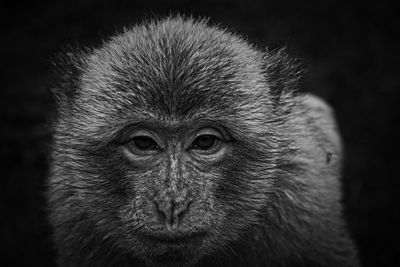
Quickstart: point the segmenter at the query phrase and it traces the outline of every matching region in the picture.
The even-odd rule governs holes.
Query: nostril
[[[179,217],[183,217],[184,214],[187,213],[192,202],[193,201],[189,201],[183,205],[182,204],[180,208],[175,209],[174,214],[175,216],[181,218]]]
[[[168,209],[164,208],[162,204],[160,205],[157,201],[153,201],[155,205],[157,212],[158,215],[160,215],[162,220],[169,221],[171,217],[171,215],[168,211]]]
[[[186,212],[187,212],[190,205],[192,201],[186,202],[178,203],[174,200],[166,201],[159,201],[153,200],[154,203],[158,214],[160,219],[168,226],[166,227],[177,227],[181,219]]]

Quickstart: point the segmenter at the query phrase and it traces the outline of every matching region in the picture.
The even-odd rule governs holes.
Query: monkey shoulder
[[[310,126],[314,129],[318,130],[318,133],[322,135],[331,145],[339,149],[342,146],[341,143],[334,112],[332,108],[322,99],[314,95],[310,94],[306,94],[303,98],[303,105],[305,109],[306,113],[306,117],[308,117]]]
[[[311,161],[310,164],[321,167],[329,166],[338,170],[343,156],[341,140],[333,109],[322,99],[312,94],[305,94],[300,97],[298,105],[298,112],[295,113],[290,123],[290,131],[296,147],[303,159]]]
[[[293,116],[289,120],[289,134],[296,152],[290,155],[292,162],[298,167],[296,175],[291,177],[291,181],[296,185],[295,190],[292,194],[297,196],[296,205],[308,212],[297,218],[307,230],[307,235],[304,236],[305,244],[321,244],[316,250],[320,250],[315,258],[310,261],[323,262],[322,266],[358,266],[356,253],[351,240],[346,232],[346,224],[343,218],[342,209],[341,177],[342,153],[342,144],[333,109],[322,98],[309,94],[305,94],[299,97]]]

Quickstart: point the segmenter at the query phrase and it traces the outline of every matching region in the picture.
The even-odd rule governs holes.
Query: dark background
[[[54,78],[49,61],[61,48],[70,45],[97,46],[100,41],[126,26],[150,16],[179,12],[185,14],[211,17],[211,22],[221,24],[242,34],[262,48],[267,45],[273,48],[287,46],[291,55],[302,58],[308,68],[306,80],[308,90],[326,99],[336,111],[346,150],[344,174],[344,200],[349,227],[359,248],[363,266],[400,266],[400,251],[399,238],[400,214],[398,193],[400,189],[398,170],[400,165],[399,154],[399,126],[400,54],[400,41],[395,39],[400,35],[399,11],[390,2],[308,1],[272,1],[256,2],[219,0],[215,1],[200,1],[178,0],[167,2],[150,0],[134,1],[87,1],[43,1],[35,3],[1,3],[1,14],[0,71],[1,75],[0,102],[1,131],[0,163],[2,167],[0,182],[0,266],[52,266],[54,262],[54,253],[49,240],[49,230],[45,220],[44,201],[45,178],[48,168],[47,154],[50,137],[47,127],[48,116],[52,111],[52,99],[48,91]]]

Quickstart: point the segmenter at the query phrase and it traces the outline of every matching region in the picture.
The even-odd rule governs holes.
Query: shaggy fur
[[[342,217],[340,182],[341,146],[331,109],[321,100],[313,96],[296,93],[300,85],[301,67],[282,50],[262,52],[257,50],[242,38],[218,27],[207,25],[207,22],[179,17],[171,17],[158,21],[150,21],[131,28],[103,43],[100,48],[66,54],[59,69],[60,83],[54,90],[58,101],[58,115],[55,123],[53,161],[48,194],[50,216],[60,266],[342,266],[358,266],[355,250]],[[230,140],[225,144],[227,152],[219,162],[190,162],[179,167],[154,164],[150,166],[129,161],[120,151],[127,127],[146,127],[150,125],[167,131],[178,132],[207,125],[215,126],[228,134]],[[180,231],[195,231],[203,234],[196,243],[169,244],[148,242],[140,236],[165,231],[165,226],[154,212],[153,197],[163,202],[172,196],[183,199],[190,199],[191,205],[180,225]]]

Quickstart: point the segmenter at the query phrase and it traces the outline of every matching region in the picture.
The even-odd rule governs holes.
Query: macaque
[[[53,90],[57,100],[57,114],[55,119],[51,174],[48,183],[49,220],[52,225],[59,266],[338,266],[359,266],[355,247],[346,227],[342,212],[341,193],[341,170],[342,148],[332,109],[318,97],[299,92],[302,68],[297,59],[292,59],[284,49],[261,51],[239,36],[218,26],[210,25],[207,21],[175,16],[158,20],[151,20],[130,28],[106,41],[96,49],[67,53],[58,65],[59,81]]]

